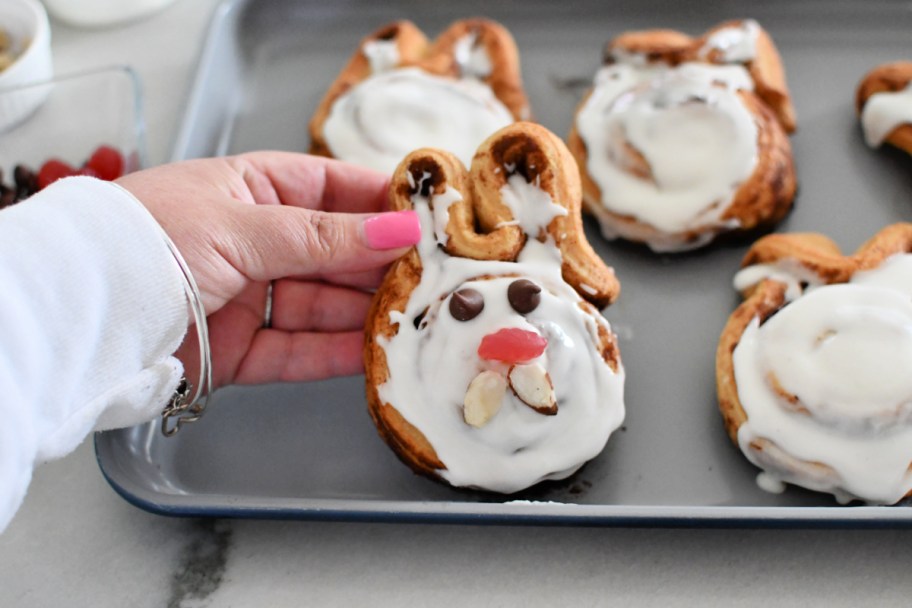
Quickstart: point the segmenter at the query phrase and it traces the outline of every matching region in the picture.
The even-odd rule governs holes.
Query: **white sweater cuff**
[[[0,241],[4,251],[0,268],[0,416],[13,424],[0,432],[0,531],[21,500],[34,463],[68,454],[93,430],[135,424],[155,417],[175,388],[183,370],[180,362],[171,356],[187,331],[188,315],[183,278],[155,220],[135,198],[117,186],[91,178],[70,178],[57,182],[29,200],[0,212]]]

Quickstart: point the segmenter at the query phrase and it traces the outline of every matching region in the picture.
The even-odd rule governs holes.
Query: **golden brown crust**
[[[749,249],[742,262],[742,267],[787,260],[797,263],[816,274],[824,284],[847,283],[856,271],[872,269],[880,265],[887,257],[899,253],[912,253],[912,223],[899,223],[884,228],[851,255],[844,256],[830,238],[814,233],[774,234],[761,238]],[[786,284],[772,279],[766,279],[741,294],[746,298],[730,316],[721,333],[716,354],[716,378],[718,399],[726,430],[733,443],[738,446],[738,429],[748,419],[739,397],[734,371],[733,353],[748,325],[756,318],[762,323],[786,305]],[[754,441],[750,447],[756,457],[762,460],[765,465],[781,471],[800,470],[816,478],[823,478],[836,474],[823,463],[802,461],[784,452],[768,439],[762,438]]]
[[[580,215],[580,190],[577,170],[562,141],[543,127],[530,123],[516,123],[495,133],[479,147],[468,172],[452,154],[435,149],[422,149],[409,154],[400,164],[393,176],[390,188],[390,207],[394,210],[412,209],[411,197],[421,188],[423,193],[443,194],[448,188],[456,188],[465,199],[448,207],[450,220],[445,229],[449,238],[444,247],[450,255],[478,259],[515,260],[527,238],[518,227],[498,225],[514,219],[509,209],[500,199],[499,191],[511,170],[536,183],[569,213],[565,216],[556,216],[547,227],[547,236],[561,249],[563,278],[584,298],[581,308],[594,317],[600,316],[597,308],[614,301],[621,289],[614,273],[592,250],[585,238]],[[445,467],[424,435],[402,417],[393,404],[382,402],[377,388],[388,380],[390,373],[382,343],[396,335],[399,325],[390,321],[390,311],[404,312],[410,295],[421,279],[422,265],[416,249],[412,248],[391,267],[374,298],[366,321],[364,356],[368,407],[381,435],[402,460],[417,472],[436,478]],[[608,365],[616,372],[620,367],[620,357],[615,336],[605,329],[600,329],[596,347]]]
[[[574,123],[567,138],[568,147],[580,168],[584,204],[590,212],[605,219],[622,237],[637,241],[653,242],[663,237],[682,243],[705,241],[721,232],[747,233],[772,227],[784,218],[791,208],[797,189],[797,181],[790,141],[787,135],[795,130],[795,114],[778,51],[766,31],[758,26],[756,57],[745,64],[755,84],[755,92],[739,91],[739,95],[755,121],[758,133],[758,161],[752,174],[737,190],[721,220],[737,220],[739,228],[733,231],[723,227],[702,228],[668,235],[632,216],[615,213],[603,206],[601,190],[589,174],[587,148]],[[606,61],[610,62],[614,52],[621,51],[645,55],[650,62],[662,62],[673,66],[683,62],[722,63],[722,58],[712,52],[706,54],[704,47],[710,36],[721,29],[741,26],[743,21],[728,21],[713,28],[697,39],[675,30],[649,30],[622,34],[610,42],[606,50]],[[651,168],[639,152],[631,147],[628,151],[629,172],[644,178],[651,176]],[[587,103],[589,92],[578,106],[577,113]]]
[[[473,18],[454,22],[432,43],[412,22],[405,20],[387,24],[363,39],[350,59],[319,104],[309,123],[310,153],[329,157],[333,156],[322,131],[336,100],[357,84],[371,76],[372,70],[364,49],[366,44],[379,40],[396,42],[399,56],[397,67],[418,67],[429,74],[459,78],[459,68],[455,56],[455,44],[465,36],[475,33],[477,44],[483,45],[490,60],[492,69],[490,74],[482,79],[517,121],[529,119],[528,100],[523,87],[517,47],[509,31],[498,23],[487,19]]]
[[[855,104],[857,114],[860,118],[865,105],[873,94],[885,92],[897,92],[906,88],[912,80],[912,62],[906,61],[899,61],[878,66],[865,75],[856,89]],[[885,138],[885,142],[912,154],[912,124],[903,124],[892,130]]]
[[[717,391],[719,406],[722,413],[726,429],[734,444],[738,446],[737,431],[746,420],[746,416],[737,393],[737,387],[734,375],[733,352],[739,342],[744,331],[753,319],[758,318],[762,323],[785,303],[786,285],[775,281],[763,281],[741,305],[730,316],[722,332],[717,350],[716,361]]]
[[[749,231],[759,228],[771,227],[781,221],[790,209],[797,189],[797,181],[790,141],[770,110],[756,95],[740,90],[739,95],[758,126],[758,154],[757,163],[753,173],[737,190],[729,207],[722,216],[723,220],[735,219],[739,221],[740,231]]]

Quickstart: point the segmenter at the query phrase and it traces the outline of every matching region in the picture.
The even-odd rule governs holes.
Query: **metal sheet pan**
[[[629,525],[907,526],[912,523],[912,509],[838,505],[829,497],[793,488],[778,496],[761,491],[754,483],[756,471],[728,441],[717,410],[714,387],[714,351],[721,327],[739,301],[730,283],[748,243],[725,244],[682,256],[655,255],[640,247],[603,241],[590,221],[586,231],[598,252],[616,269],[624,288],[619,302],[605,313],[617,331],[627,372],[627,421],[602,454],[569,480],[543,484],[510,498],[451,489],[411,474],[380,441],[367,414],[361,377],[306,384],[224,389],[216,394],[205,420],[166,440],[151,425],[97,435],[98,464],[115,489],[131,502],[150,511],[175,515]],[[362,36],[394,18],[410,18],[432,35],[456,18],[483,15],[502,21],[513,33],[519,46],[526,85],[536,118],[560,135],[566,134],[582,87],[597,70],[604,41],[625,30],[666,26],[696,34],[727,18],[755,17],[771,32],[782,53],[800,119],[793,141],[801,186],[795,209],[779,230],[825,232],[850,251],[886,224],[912,219],[912,161],[901,153],[865,149],[853,112],[854,87],[865,72],[878,63],[907,57],[912,12],[903,3],[783,2],[660,3],[641,0],[627,3],[582,0],[507,2],[351,2],[340,3],[275,1],[227,2],[215,13],[174,151],[175,160],[265,148],[307,150],[306,124],[315,106]]]

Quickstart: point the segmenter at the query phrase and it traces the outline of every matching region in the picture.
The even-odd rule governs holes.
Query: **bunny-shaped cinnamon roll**
[[[453,154],[433,149],[416,150],[405,158],[394,173],[390,196],[392,209],[415,209],[421,217],[423,240],[395,263],[377,292],[366,328],[365,363],[369,411],[386,443],[414,470],[457,486],[511,493],[547,479],[563,479],[598,454],[624,417],[623,372],[615,336],[598,309],[615,300],[620,288],[614,274],[593,252],[582,233],[578,172],[563,142],[541,126],[518,122],[495,133],[479,147],[468,172]]]
[[[641,242],[662,253],[700,248],[722,233],[745,232],[774,225],[790,210],[797,186],[790,144],[786,133],[795,130],[795,117],[778,52],[766,32],[753,20],[726,22],[696,39],[672,30],[654,30],[626,33],[613,40],[606,49],[605,66],[596,74],[594,86],[579,107],[567,142],[581,169],[586,206],[600,221],[605,238],[621,238]]]
[[[853,255],[843,256],[832,241],[818,234],[769,235],[756,242],[748,252],[734,283],[746,299],[731,316],[722,333],[717,353],[717,385],[720,408],[730,437],[750,461],[763,470],[758,480],[764,488],[780,491],[784,482],[832,494],[842,502],[857,498],[875,504],[893,504],[912,494],[912,299],[912,224],[896,224],[883,229]]]
[[[528,102],[522,85],[517,48],[509,32],[501,25],[486,19],[469,19],[455,22],[432,43],[410,21],[401,21],[385,26],[363,40],[318,107],[310,123],[311,153],[333,157],[391,173],[406,154],[421,147],[435,147],[448,150],[467,164],[479,144],[497,129],[529,116]]]

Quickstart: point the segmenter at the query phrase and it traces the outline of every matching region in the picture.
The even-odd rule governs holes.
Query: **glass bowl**
[[[45,100],[29,118],[8,130],[0,133],[0,169],[2,173],[0,199],[5,194],[9,205],[8,189],[17,187],[15,176],[17,166],[26,167],[35,177],[48,160],[55,159],[73,170],[74,174],[93,174],[85,167],[100,146],[105,146],[118,152],[123,160],[123,174],[141,168],[145,163],[145,140],[140,81],[134,71],[123,65],[59,76],[47,81],[0,90],[0,105],[6,95],[28,95],[45,96]]]

